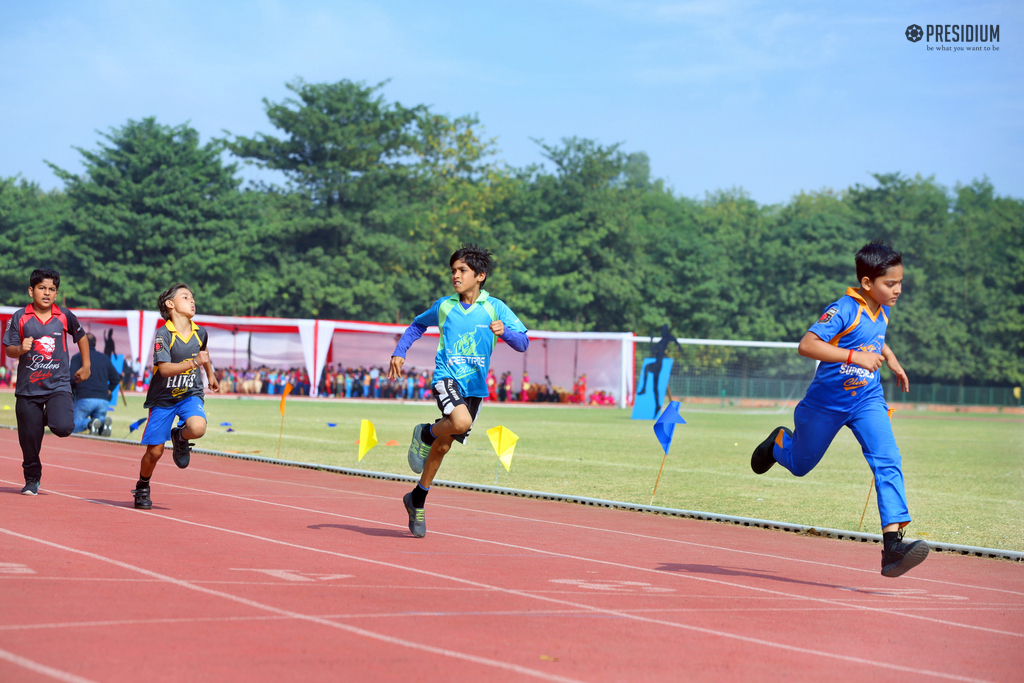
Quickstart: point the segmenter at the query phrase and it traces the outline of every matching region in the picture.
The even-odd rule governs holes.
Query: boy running
[[[422,475],[417,486],[403,497],[412,534],[421,539],[426,533],[424,510],[425,499],[442,460],[454,441],[465,443],[479,413],[482,400],[489,394],[486,379],[491,355],[496,339],[500,338],[516,351],[525,353],[529,344],[526,327],[502,301],[490,296],[482,287],[494,267],[491,252],[470,243],[457,250],[450,258],[451,280],[456,294],[438,300],[426,311],[417,316],[401,338],[391,358],[388,378],[399,378],[408,348],[432,325],[440,328],[440,337],[431,389],[442,416],[432,424],[420,424],[414,427],[408,458],[411,470]]]
[[[878,371],[884,361],[895,375],[899,386],[905,392],[909,392],[909,378],[884,340],[890,311],[901,292],[903,276],[902,255],[884,244],[872,243],[862,248],[855,256],[859,289],[848,288],[844,297],[826,307],[824,313],[801,340],[798,353],[821,362],[804,398],[794,410],[795,430],[778,427],[752,452],[751,467],[756,474],[763,474],[777,462],[796,476],[804,476],[815,467],[842,426],[848,426],[854,434],[873,473],[883,533],[882,576],[898,577],[924,561],[930,551],[925,541],[903,542],[904,527],[911,522],[906,499],[900,453],[895,441]]]
[[[139,480],[133,492],[135,509],[151,509],[150,479],[169,439],[172,443],[172,456],[175,464],[183,469],[189,465],[192,440],[204,437],[206,426],[202,379],[198,368],[204,368],[211,391],[218,392],[219,386],[207,349],[208,333],[192,321],[196,311],[193,295],[188,285],[179,282],[159,295],[157,308],[167,323],[156,332],[154,343],[153,373],[144,407],[150,409],[141,443],[147,447],[141,463]],[[179,419],[178,427],[173,426],[175,416]]]
[[[65,336],[69,334],[79,347],[83,359],[81,367],[74,374],[76,382],[87,380],[91,372],[89,350],[85,333],[76,317],[68,309],[61,309],[54,302],[60,285],[60,274],[51,269],[35,269],[30,276],[29,294],[33,302],[15,313],[9,321],[3,336],[7,356],[19,359],[15,395],[19,442],[22,449],[25,484],[20,493],[35,496],[39,490],[42,469],[39,455],[46,425],[57,437],[68,437],[74,430],[74,404],[72,400],[70,362]]]

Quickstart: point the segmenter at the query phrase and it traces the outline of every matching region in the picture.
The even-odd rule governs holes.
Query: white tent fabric
[[[71,308],[72,313],[78,318],[84,329],[97,337],[97,348],[103,351],[103,339],[109,331],[113,331],[113,341],[118,352],[134,360],[138,360],[140,347],[139,342],[141,312],[136,310],[103,310]],[[6,327],[6,322],[12,315],[24,307],[0,306],[0,319]]]
[[[140,335],[139,339],[140,347],[140,353],[139,357],[143,367],[147,367],[152,364],[153,352],[153,345],[157,327],[164,324],[164,321],[157,311],[140,311]]]
[[[314,357],[314,373],[310,376],[319,378],[323,370],[326,366],[326,362],[334,332],[335,324],[333,321],[326,321],[318,320],[316,326],[315,341],[316,341]],[[318,387],[310,387],[314,395],[318,395]]]
[[[326,367],[387,367],[392,353],[406,326],[371,322],[197,315],[194,320],[209,332],[209,350],[214,367],[252,367],[305,368],[311,378],[319,378]],[[517,353],[500,341],[495,348],[491,365],[498,377],[509,371],[518,390],[524,371],[533,383],[543,383],[549,378],[552,385],[570,389],[579,376],[587,374],[588,392],[603,390],[614,396],[619,406],[626,407],[632,397],[634,340],[632,333],[582,333],[538,331],[530,330],[531,346],[525,354]],[[115,345],[130,347],[130,357],[146,367],[152,363],[152,348],[156,329],[164,322],[156,311],[71,309],[85,327],[100,339],[106,330],[113,330]],[[417,372],[433,368],[439,330],[434,326],[408,352],[405,369]],[[0,322],[4,323],[19,307],[0,307]],[[313,380],[310,391],[315,396],[318,382]]]

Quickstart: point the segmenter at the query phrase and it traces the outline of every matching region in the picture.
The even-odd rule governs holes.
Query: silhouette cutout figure
[[[116,354],[115,345],[113,338],[113,330],[109,329],[103,336],[104,340],[104,349],[103,353],[109,357]]]
[[[642,383],[638,391],[639,394],[644,394],[648,376],[653,376],[655,407],[655,418],[661,410],[661,399],[665,391],[659,388],[659,380],[664,358],[670,343],[675,343],[681,353],[683,349],[674,336],[670,333],[668,324],[661,326],[660,339],[653,347],[654,362],[645,366],[642,378]]]

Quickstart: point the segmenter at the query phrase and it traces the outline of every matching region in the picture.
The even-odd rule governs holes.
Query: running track
[[[154,476],[152,512],[135,511],[130,501],[142,448],[86,439],[44,438],[43,492],[36,498],[18,495],[22,481],[16,431],[0,431],[0,681],[332,681],[345,680],[448,681],[510,680],[599,681],[891,681],[922,680],[1021,681],[1024,669],[1024,566],[1010,562],[934,553],[922,567],[896,580],[879,576],[879,546],[800,536],[784,532],[438,488],[428,498],[428,537],[412,539],[401,499],[407,484],[195,454],[188,470],[177,470],[167,455]]]

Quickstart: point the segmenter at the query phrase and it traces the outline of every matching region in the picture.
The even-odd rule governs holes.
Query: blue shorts
[[[176,416],[180,418],[179,427],[185,424],[187,419],[194,416],[202,417],[205,421],[206,417],[203,399],[199,396],[191,396],[172,406],[151,408],[141,441],[142,445],[160,445],[166,443],[170,438],[170,434]]]

